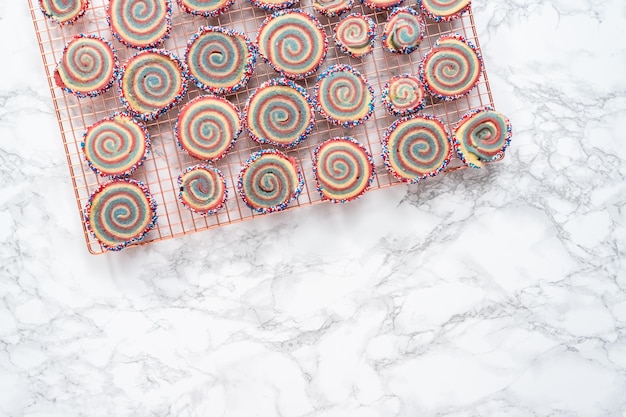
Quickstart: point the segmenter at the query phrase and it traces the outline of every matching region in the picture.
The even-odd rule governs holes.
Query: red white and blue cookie
[[[382,41],[383,48],[390,52],[401,54],[409,54],[415,51],[421,43],[425,36],[425,24],[421,15],[411,7],[398,7],[393,10],[388,17],[383,30]]]
[[[177,0],[179,7],[186,12],[193,15],[207,17],[216,17],[227,11],[233,4],[235,0]]]
[[[89,6],[89,0],[39,0],[40,9],[44,15],[60,25],[64,25],[71,24],[84,15]]]
[[[425,105],[425,99],[426,93],[423,85],[417,76],[409,74],[403,74],[393,77],[385,84],[382,94],[382,100],[388,112],[396,116],[405,116],[420,111]]]
[[[313,0],[313,6],[314,10],[323,15],[330,17],[338,16],[352,9],[354,4],[354,0]]]
[[[172,23],[172,15],[171,0],[110,0],[107,9],[107,21],[114,36],[122,43],[129,47],[140,49],[147,49],[159,46],[170,34]]]
[[[473,168],[481,168],[484,162],[490,162],[502,158],[511,141],[512,133],[512,127],[508,118],[490,107],[485,107],[473,110],[464,115],[461,119],[454,127],[453,139],[454,145],[457,155],[462,162]]]
[[[471,8],[471,0],[418,0],[418,5],[424,15],[436,22],[445,21],[449,21],[460,17]]]
[[[353,13],[343,18],[334,28],[334,39],[337,46],[342,52],[354,58],[362,58],[370,54],[373,49],[376,32],[375,22],[371,19],[359,13]]]
[[[183,206],[196,213],[202,215],[212,215],[219,211],[225,204],[228,195],[225,178],[219,169],[205,165],[196,165],[188,168],[178,176],[177,182],[179,187],[179,200]]]

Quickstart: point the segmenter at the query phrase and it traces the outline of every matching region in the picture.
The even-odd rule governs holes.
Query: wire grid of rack
[[[335,64],[349,64],[366,76],[376,93],[374,116],[363,125],[352,128],[331,125],[317,114],[314,132],[304,141],[286,153],[296,158],[305,178],[305,186],[298,200],[289,205],[291,209],[322,202],[316,189],[312,168],[313,149],[324,140],[336,136],[352,136],[370,149],[374,159],[376,176],[369,191],[402,184],[387,172],[383,164],[381,140],[385,130],[397,118],[388,114],[382,105],[381,94],[384,85],[392,76],[404,73],[417,73],[420,61],[440,35],[459,32],[480,49],[472,12],[450,22],[435,23],[426,18],[426,36],[418,50],[408,55],[392,54],[383,50],[380,41],[388,12],[375,12],[359,3],[352,9],[371,18],[378,24],[374,52],[362,60],[351,58],[337,50],[333,41],[333,28],[339,18],[330,18],[314,13],[311,0],[301,0],[299,8],[315,15],[322,24],[329,39],[328,54],[318,73]],[[113,43],[121,63],[138,51],[126,47],[115,40],[106,24],[106,0],[91,0],[87,13],[73,25],[62,27],[48,19],[41,13],[36,0],[28,0],[70,171],[87,247],[91,254],[106,252],[87,230],[82,219],[82,211],[91,193],[106,179],[96,176],[84,160],[80,147],[84,130],[93,123],[124,109],[118,97],[115,86],[99,97],[79,99],[65,93],[55,85],[53,75],[56,64],[61,58],[64,45],[77,33],[97,34]],[[177,106],[155,121],[147,124],[152,143],[151,152],[143,165],[131,176],[147,184],[158,205],[158,224],[139,245],[255,218],[259,216],[246,206],[236,193],[237,176],[243,164],[254,151],[273,147],[251,141],[244,131],[229,154],[215,164],[225,175],[229,195],[226,207],[215,215],[204,217],[191,212],[178,202],[177,177],[186,167],[200,163],[179,149],[175,141],[173,131],[179,108],[190,100],[205,93],[190,82],[187,97]],[[269,13],[253,6],[246,0],[237,0],[228,12],[216,18],[197,17],[184,13],[173,0],[172,33],[162,47],[182,57],[188,40],[202,25],[222,26],[243,31],[254,41],[259,26]],[[436,101],[429,97],[424,112],[440,117],[450,127],[470,109],[494,104],[487,76],[484,69],[478,85],[468,96],[451,102]],[[247,87],[226,97],[241,110],[252,91],[263,82],[280,76],[260,59]],[[317,77],[313,75],[299,82],[311,94]],[[453,160],[446,172],[465,167],[457,160]],[[404,5],[415,5],[415,0],[405,0]]]

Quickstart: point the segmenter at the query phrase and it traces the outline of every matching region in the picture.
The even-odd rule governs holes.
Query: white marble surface
[[[396,187],[367,195],[359,202],[343,207],[320,205],[106,256],[93,257],[86,252],[65,160],[26,1],[0,0],[0,52],[4,58],[0,80],[0,416],[318,416],[626,416],[626,182],[626,149],[623,132],[626,127],[626,7],[623,0],[476,0],[475,16],[497,106],[513,120],[516,135],[506,160],[482,172],[453,173],[412,188]]]

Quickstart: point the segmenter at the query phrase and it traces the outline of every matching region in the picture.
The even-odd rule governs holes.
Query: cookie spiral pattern
[[[365,122],[371,117],[374,107],[374,91],[364,76],[357,70],[347,65],[335,65],[320,75],[314,89],[314,94],[320,114],[333,125],[340,125],[344,127],[352,127]]]
[[[214,94],[230,94],[238,90],[246,85],[255,68],[257,54],[257,50],[245,34],[237,31],[215,26],[207,26],[199,29],[188,42],[185,55],[185,61],[188,66],[190,75],[198,87]]]
[[[361,143],[350,137],[334,137],[317,146],[314,151],[313,164],[313,171],[316,179],[317,189],[323,200],[329,200],[335,203],[344,203],[360,197],[370,186],[374,178],[374,163],[370,153]]]
[[[385,85],[383,89],[382,98],[384,104],[389,113],[398,116],[405,116],[416,112],[422,109],[425,105],[425,92],[424,87],[418,77],[410,74],[402,74],[391,78]]]
[[[113,46],[107,41],[96,35],[90,35],[78,34],[64,48],[62,57],[55,69],[54,76],[56,85],[65,91],[81,98],[88,97],[94,97],[108,90],[113,84],[114,79],[119,71],[119,63]]]
[[[177,0],[179,7],[186,12],[193,15],[207,17],[216,17],[225,12],[232,6],[235,0]]]
[[[259,143],[267,143],[283,147],[293,147],[302,141],[311,133],[315,123],[315,113],[311,104],[311,99],[304,88],[297,85],[293,81],[282,78],[269,80],[261,85],[250,97],[244,109],[244,122],[249,134],[250,138]]]
[[[398,179],[404,182],[415,183],[423,179],[437,175],[450,163],[452,147],[448,131],[442,121],[433,116],[418,114],[396,120],[386,131],[383,138],[383,150],[382,155],[387,169]]]
[[[187,83],[186,78],[187,70],[186,65],[168,51],[153,49],[139,52],[128,60],[124,65],[118,83],[122,102],[130,113],[143,120],[154,120],[182,100],[187,91]]]
[[[418,4],[423,14],[435,22],[448,21],[461,17],[463,13],[469,10],[471,6],[471,0],[418,0]]]
[[[143,163],[150,148],[149,134],[145,126],[133,120],[128,114],[117,114],[111,117],[102,120],[88,127],[84,134],[83,141],[81,147],[86,160],[93,171],[101,176],[121,177],[130,175]]]
[[[234,145],[242,130],[242,126],[238,109],[229,101],[219,96],[200,96],[186,104],[179,113],[175,127],[175,136],[179,146],[191,156],[201,160],[216,161],[222,158]]]
[[[445,101],[455,100],[468,94],[477,85],[481,75],[483,65],[481,56],[474,46],[462,36],[457,34],[443,35],[436,41],[433,47],[424,57],[420,65],[420,78],[426,89],[431,95]]]
[[[221,172],[216,168],[205,165],[196,165],[186,169],[178,178],[179,193],[178,197],[181,204],[196,213],[203,215],[210,215],[214,214],[224,206],[227,198],[227,191],[225,178]]]
[[[300,10],[281,10],[264,20],[259,29],[256,40],[260,54],[273,69],[288,78],[297,79],[303,79],[315,73],[327,55],[328,40],[324,30],[320,23],[314,16]]]
[[[362,0],[362,3],[371,9],[378,11],[388,10],[395,7],[400,5],[404,0]]]
[[[279,151],[270,149],[256,152],[247,160],[240,172],[238,180],[238,191],[240,196],[249,208],[259,213],[265,214],[283,210],[294,200],[298,198],[304,185],[304,180],[296,161]]]
[[[484,162],[495,161],[503,156],[511,141],[512,133],[512,127],[510,121],[502,114],[489,107],[485,107],[479,109],[473,110],[463,116],[459,122],[454,126],[454,137],[453,142],[456,153],[463,163],[473,168],[481,168]]]
[[[354,13],[345,17],[335,26],[334,33],[334,39],[336,44],[341,51],[355,58],[362,58],[372,52],[374,41],[376,34],[376,27],[373,20],[358,13]]]
[[[113,251],[121,250],[130,244],[142,240],[147,233],[156,225],[157,219],[156,210],[157,206],[156,202],[145,185],[141,182],[129,179],[118,179],[101,185],[90,197],[84,209],[85,222],[88,229],[106,250]]]
[[[351,10],[354,4],[354,0],[313,0],[313,6],[314,10],[323,15],[328,17],[332,17],[340,15],[345,12]]]
[[[425,24],[423,19],[419,13],[410,7],[399,7],[394,9],[388,17],[383,30],[382,43],[383,47],[389,52],[401,54],[409,54],[415,51],[425,37]]]
[[[89,0],[39,0],[40,9],[44,15],[60,25],[72,24],[83,15],[89,6]]]
[[[169,37],[172,23],[171,19],[172,15],[171,0],[110,0],[107,10],[107,21],[114,36],[122,43],[129,47],[140,49],[146,49],[156,47]]]

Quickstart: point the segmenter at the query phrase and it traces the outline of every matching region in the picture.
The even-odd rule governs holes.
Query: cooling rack
[[[451,22],[436,23],[426,19],[426,36],[418,50],[409,55],[395,55],[382,50],[380,40],[388,12],[375,12],[359,3],[351,10],[368,16],[377,23],[377,35],[373,54],[362,60],[351,58],[337,50],[333,41],[333,28],[339,19],[322,16],[313,11],[311,0],[301,0],[299,8],[315,15],[322,24],[329,39],[328,54],[318,74],[334,64],[350,64],[366,76],[376,93],[375,111],[371,119],[363,125],[352,128],[331,125],[318,115],[313,133],[295,148],[285,152],[298,160],[305,179],[305,186],[298,200],[292,203],[288,210],[322,202],[316,189],[311,163],[314,148],[325,139],[336,136],[351,136],[365,145],[374,157],[376,175],[369,191],[403,184],[389,174],[383,164],[381,140],[385,130],[397,118],[388,114],[382,105],[381,94],[383,86],[392,76],[404,73],[417,73],[420,61],[440,35],[459,32],[480,49],[472,11]],[[179,109],[190,100],[205,93],[190,82],[187,97],[178,105],[154,122],[147,123],[152,143],[151,152],[143,165],[131,176],[147,184],[158,205],[158,224],[139,245],[180,236],[251,219],[261,216],[249,209],[236,193],[237,176],[243,164],[254,151],[272,147],[252,142],[244,131],[226,157],[214,164],[225,175],[229,196],[226,206],[216,215],[205,217],[192,213],[178,202],[177,177],[186,167],[200,163],[179,149],[175,141],[173,131]],[[79,99],[65,93],[55,85],[53,77],[55,66],[61,57],[64,45],[77,33],[97,34],[113,43],[121,63],[137,51],[126,47],[114,39],[106,23],[106,0],[91,0],[87,13],[73,25],[62,27],[42,15],[36,0],[28,0],[68,164],[86,244],[90,254],[106,252],[87,230],[83,221],[82,211],[91,193],[106,179],[96,176],[83,159],[80,146],[84,130],[93,123],[123,109],[115,87],[95,98]],[[172,33],[162,47],[182,57],[188,40],[201,26],[217,25],[245,32],[251,39],[255,38],[259,26],[269,13],[253,6],[246,0],[236,0],[230,11],[216,18],[197,17],[184,13],[173,0]],[[439,116],[450,127],[471,109],[494,104],[485,68],[476,88],[466,97],[450,102],[435,101],[429,97],[424,112]],[[249,96],[263,81],[280,76],[260,59],[247,87],[226,97],[242,110]],[[315,75],[298,82],[311,94],[316,81]],[[455,158],[444,173],[465,167]],[[415,0],[406,0],[404,5],[415,6]]]

